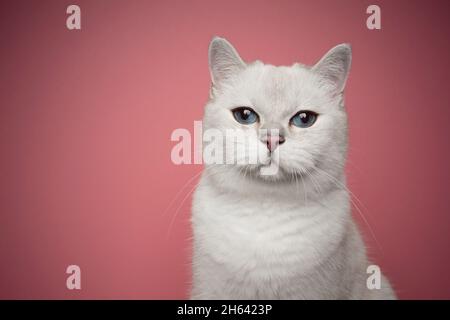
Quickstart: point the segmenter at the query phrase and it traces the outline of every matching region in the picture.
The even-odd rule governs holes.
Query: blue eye
[[[298,127],[302,128],[306,128],[312,126],[315,122],[317,118],[318,114],[311,111],[300,111],[295,115],[291,118],[290,123]]]
[[[247,125],[255,123],[258,119],[258,115],[251,108],[245,107],[241,107],[231,110],[234,117],[237,122]]]

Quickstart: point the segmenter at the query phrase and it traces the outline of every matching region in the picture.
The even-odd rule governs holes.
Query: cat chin
[[[237,171],[240,176],[245,179],[252,180],[256,182],[271,183],[296,183],[296,178],[290,171],[277,166],[278,167],[272,167],[274,166],[264,164],[260,164],[260,165],[249,167],[246,169],[239,168]],[[301,179],[302,174],[297,173],[297,179]]]

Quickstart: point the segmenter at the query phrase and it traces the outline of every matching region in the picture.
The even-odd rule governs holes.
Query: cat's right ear
[[[235,74],[244,69],[246,65],[239,55],[235,49],[226,39],[218,37],[214,37],[211,42],[209,48],[209,67],[211,76],[212,84],[212,89],[219,89],[221,85],[229,79]]]

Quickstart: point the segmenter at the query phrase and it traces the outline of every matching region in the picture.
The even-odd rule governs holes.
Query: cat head
[[[327,53],[313,66],[306,66],[296,63],[291,66],[275,66],[256,61],[249,64],[243,61],[234,47],[226,39],[215,37],[209,46],[209,64],[212,84],[210,94],[210,99],[206,107],[203,125],[206,132],[211,129],[221,132],[224,137],[228,137],[232,131],[245,138],[245,146],[241,148],[235,146],[231,152],[236,161],[232,163],[225,161],[224,169],[237,175],[267,183],[274,182],[288,182],[300,176],[320,170],[331,171],[340,170],[344,167],[347,147],[347,118],[343,102],[343,94],[351,63],[351,47],[347,44],[342,44],[333,48]],[[223,158],[231,149],[223,141]]]

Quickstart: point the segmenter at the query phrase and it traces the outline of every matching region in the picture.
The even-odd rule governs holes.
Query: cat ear
[[[211,76],[212,83],[213,87],[219,87],[221,82],[225,81],[238,72],[243,69],[246,65],[232,45],[228,41],[223,38],[218,37],[214,37],[210,44],[209,49],[209,65]]]
[[[352,56],[351,46],[348,44],[340,44],[328,51],[317,64],[313,66],[311,70],[320,76],[327,84],[331,86],[331,90],[333,95],[338,95],[343,92],[350,68]]]

